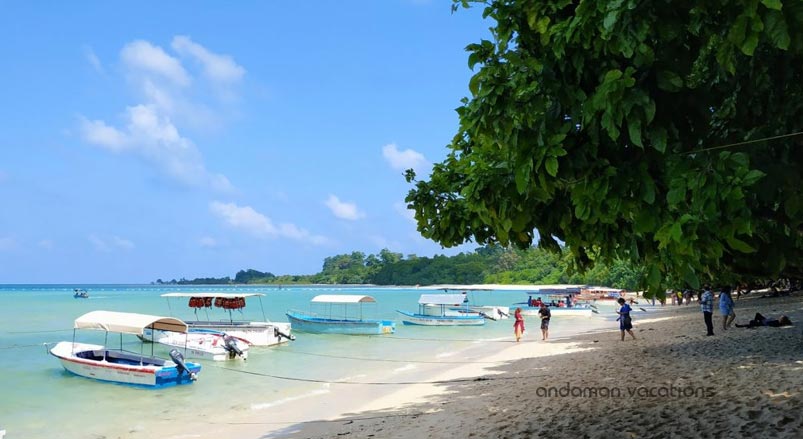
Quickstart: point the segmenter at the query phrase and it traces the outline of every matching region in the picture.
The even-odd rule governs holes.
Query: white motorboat
[[[191,358],[218,361],[237,359],[247,360],[249,348],[248,342],[218,331],[191,328],[187,334],[165,331],[160,331],[154,342],[177,349],[184,354],[187,358]]]
[[[123,335],[128,334],[141,336],[145,328],[152,330],[186,333],[187,325],[179,319],[140,314],[105,311],[92,311],[75,320],[74,325],[73,340],[58,342],[49,352],[58,358],[65,369],[73,374],[102,381],[151,387],[164,387],[194,383],[201,368],[199,364],[183,360],[183,356],[176,348],[170,351],[170,360],[154,356],[152,347],[150,356],[144,353],[144,344],[140,344],[140,353],[123,350]],[[78,329],[98,330],[105,331],[107,341],[109,332],[120,333],[120,346],[117,350],[101,345],[75,342],[75,336]]]
[[[188,307],[193,308],[197,320],[185,320],[190,329],[203,329],[221,332],[233,337],[243,340],[253,346],[273,346],[296,339],[291,333],[291,325],[287,322],[272,322],[268,320],[261,305],[262,293],[167,293],[162,295],[169,301],[173,298],[188,299]],[[263,321],[235,320],[232,311],[245,309],[247,298],[259,298]],[[209,312],[215,313],[215,309],[223,309],[225,318],[213,320]],[[206,320],[198,319],[198,312],[205,313]],[[146,338],[152,338],[150,334],[146,332]]]

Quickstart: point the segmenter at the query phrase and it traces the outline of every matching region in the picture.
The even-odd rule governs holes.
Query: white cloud
[[[121,151],[126,148],[127,141],[126,134],[113,127],[109,126],[104,122],[100,120],[91,120],[81,117],[80,124],[81,131],[85,140],[90,143],[97,145],[116,152]]]
[[[195,101],[192,94],[199,87],[191,87],[194,81],[179,59],[167,53],[160,47],[144,40],[136,40],[125,45],[121,50],[120,55],[126,76],[136,88],[145,102],[126,107],[120,125],[101,119],[91,119],[81,116],[79,123],[82,137],[88,143],[116,153],[127,153],[143,159],[168,177],[188,186],[210,188],[227,194],[235,190],[226,176],[207,170],[202,153],[192,141],[182,134],[178,124],[207,130],[220,124],[220,117],[204,104],[202,99]],[[246,71],[234,62],[230,56],[213,53],[186,37],[174,37],[172,46],[178,52],[199,60],[206,75],[218,83],[231,82],[241,78]],[[87,57],[91,63],[98,58],[87,48]],[[198,96],[209,98],[201,89]],[[225,90],[218,89],[219,94],[225,94]]]
[[[382,149],[383,156],[393,169],[403,171],[411,168],[419,172],[425,169],[429,164],[425,157],[420,153],[411,149],[400,151],[395,144],[387,144]]]
[[[206,236],[201,238],[200,237],[199,244],[200,246],[206,248],[214,248],[218,246],[218,242],[214,238]]]
[[[111,240],[113,245],[118,248],[126,250],[130,250],[134,248],[135,246],[133,242],[127,239],[122,238],[117,236],[113,236]]]
[[[46,239],[42,239],[36,244],[40,247],[48,250],[52,250],[55,246],[54,242],[52,240]]]
[[[4,237],[0,237],[0,251],[8,251],[13,249],[16,248],[17,244],[16,240],[12,237],[8,236]]]
[[[275,238],[279,237],[292,239],[307,242],[314,244],[324,244],[328,241],[325,237],[311,234],[307,231],[298,227],[294,224],[286,223],[276,226],[271,219],[253,209],[251,206],[239,206],[233,203],[224,203],[216,201],[210,203],[210,211],[220,218],[226,223],[232,227],[242,230],[251,235],[262,238]]]
[[[190,84],[191,78],[178,59],[167,54],[161,47],[155,46],[148,42],[142,40],[138,40],[130,43],[123,47],[121,54],[121,58],[126,65],[131,68],[159,75],[179,85],[185,86]]]
[[[230,56],[217,54],[194,42],[188,36],[177,36],[173,38],[171,46],[180,56],[190,56],[201,63],[204,70],[204,74],[211,80],[215,82],[230,83],[238,81],[244,76],[245,72],[244,68],[236,63]]]
[[[134,243],[129,240],[116,236],[112,236],[111,238],[105,239],[94,234],[90,234],[87,238],[97,252],[109,253],[115,250],[130,250],[135,247]]]
[[[97,72],[101,74],[105,74],[105,70],[101,62],[91,47],[87,46],[84,49],[84,54],[86,58],[89,63]]]
[[[128,107],[125,116],[127,123],[125,131],[110,126],[100,120],[90,121],[83,118],[81,128],[84,139],[88,142],[114,152],[133,152],[156,166],[173,179],[190,186],[204,186],[225,192],[233,190],[231,183],[224,175],[211,173],[206,169],[201,154],[190,140],[181,136],[178,130],[168,117],[159,114],[155,105],[138,105],[133,107]]]
[[[340,201],[338,197],[331,194],[324,204],[329,208],[336,217],[348,220],[356,220],[365,217],[365,213],[361,211],[357,208],[356,204]]]

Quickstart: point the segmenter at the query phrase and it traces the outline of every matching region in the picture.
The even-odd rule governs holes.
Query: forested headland
[[[360,251],[328,257],[324,260],[321,272],[309,275],[277,275],[252,269],[241,270],[233,277],[184,279],[167,281],[157,280],[157,284],[265,284],[287,285],[296,284],[358,284],[391,285],[474,284],[554,284],[561,283],[602,285],[632,290],[637,289],[639,280],[642,275],[638,268],[624,261],[617,261],[612,264],[597,264],[591,269],[581,273],[572,269],[569,251],[557,253],[543,249],[533,248],[525,250],[486,246],[471,252],[450,256],[438,255],[431,257],[407,256],[384,249],[377,254],[366,254]]]

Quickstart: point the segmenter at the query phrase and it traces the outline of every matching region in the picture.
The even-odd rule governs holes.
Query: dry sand
[[[619,341],[619,331],[583,335],[569,340],[550,341],[550,354],[571,346],[574,352],[514,361],[485,372],[483,377],[438,385],[439,393],[425,398],[411,389],[391,395],[392,400],[375,401],[394,409],[355,412],[339,419],[308,422],[262,437],[320,438],[526,438],[543,437],[604,438],[689,437],[720,437],[803,438],[803,333],[803,292],[782,298],[744,297],[736,303],[737,323],[745,323],[757,312],[769,317],[790,316],[795,327],[721,330],[721,317],[715,308],[715,336],[707,338],[699,305],[668,307],[659,319],[637,310],[634,314],[636,340]],[[410,397],[419,403],[410,406]]]

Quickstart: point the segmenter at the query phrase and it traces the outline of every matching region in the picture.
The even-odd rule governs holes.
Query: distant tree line
[[[407,256],[384,249],[375,255],[356,251],[351,253],[328,257],[324,260],[321,273],[309,275],[277,275],[252,269],[239,271],[234,277],[172,280],[168,283],[157,279],[156,284],[196,285],[201,284],[271,284],[278,285],[301,284],[358,284],[391,285],[474,284],[492,283],[503,284],[552,284],[561,283],[602,285],[632,290],[638,288],[638,283],[643,274],[640,268],[623,261],[615,261],[611,264],[597,264],[590,270],[583,272],[574,270],[569,250],[556,253],[535,247],[525,250],[486,245],[471,252],[450,256],[419,257],[413,254]]]

